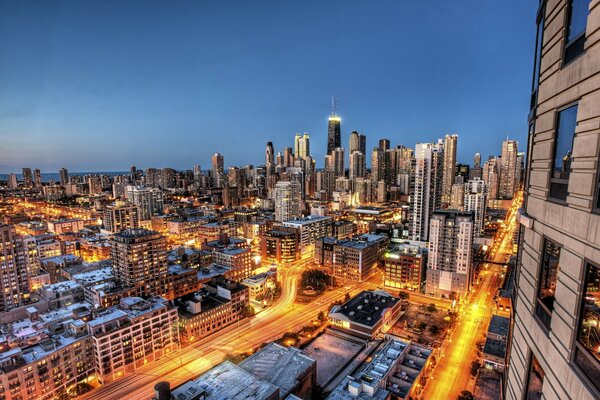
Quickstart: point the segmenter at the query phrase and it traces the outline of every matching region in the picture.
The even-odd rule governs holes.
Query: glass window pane
[[[544,19],[542,18],[539,22],[537,27],[536,44],[536,51],[534,63],[533,91],[537,90],[539,82],[540,65],[541,61],[542,43],[544,24]]]
[[[570,6],[569,25],[568,30],[567,43],[570,43],[582,33],[585,32],[589,10],[589,4],[590,0],[572,0]]]
[[[555,144],[555,153],[553,171],[553,178],[558,179],[568,179],[570,171],[570,165],[572,152],[573,140],[575,132],[577,113],[577,105],[575,105],[559,112],[558,117]]]
[[[585,276],[583,292],[583,301],[581,317],[579,324],[577,341],[587,352],[587,357],[583,355],[576,358],[576,362],[581,368],[586,375],[596,378],[600,376],[599,370],[600,368],[600,268],[588,264]],[[596,386],[600,386],[600,382],[595,382]]]
[[[530,366],[528,379],[526,395],[525,400],[540,400],[542,397],[542,388],[545,374],[541,366],[538,361],[534,355],[531,355]]]
[[[541,270],[538,293],[538,297],[541,302],[550,313],[552,312],[554,300],[557,278],[559,267],[560,247],[552,241],[545,239],[544,251],[542,261]]]

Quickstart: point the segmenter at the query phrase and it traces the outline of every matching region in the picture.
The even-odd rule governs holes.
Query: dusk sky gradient
[[[63,166],[73,171],[127,170],[130,165],[190,169],[195,163],[209,169],[211,153],[222,152],[226,165],[263,164],[266,141],[274,142],[276,152],[293,145],[294,133],[308,131],[311,136],[311,152],[321,167],[326,148],[327,122],[332,94],[338,96],[342,127],[342,144],[347,148],[351,129],[366,134],[369,153],[379,138],[390,138],[392,146],[432,141],[448,133],[459,133],[458,161],[471,163],[474,152],[481,151],[483,159],[500,153],[501,143],[507,135],[518,140],[524,152],[531,83],[537,2],[532,0],[258,1],[45,1],[29,2],[0,0],[0,172],[20,172],[21,167],[41,168],[43,172],[55,172]]]

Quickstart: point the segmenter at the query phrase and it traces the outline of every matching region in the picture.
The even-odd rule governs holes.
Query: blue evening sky
[[[211,153],[223,152],[226,165],[262,164],[266,141],[273,141],[277,152],[293,144],[294,133],[308,131],[311,136],[311,149],[319,167],[323,164],[331,96],[337,95],[342,123],[342,143],[347,148],[350,130],[365,132],[369,151],[380,138],[390,138],[392,145],[431,141],[447,133],[459,133],[458,161],[471,163],[473,153],[499,154],[502,140],[508,135],[519,140],[521,151],[526,147],[526,121],[531,83],[537,0],[519,0],[269,1],[22,1],[0,0],[0,172],[15,172],[26,166],[53,173],[63,166],[73,171],[122,170],[132,165],[191,169],[193,164],[209,167]]]

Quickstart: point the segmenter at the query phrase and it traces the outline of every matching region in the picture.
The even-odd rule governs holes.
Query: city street
[[[423,399],[446,399],[453,400],[457,398],[461,391],[470,389],[471,373],[470,375],[471,365],[477,354],[477,342],[482,340],[492,315],[494,303],[493,298],[498,288],[502,286],[504,269],[499,264],[483,264],[479,277],[480,283],[474,287],[466,302],[460,305],[459,318],[456,327],[451,333],[442,347],[441,353],[436,367],[432,374],[422,395]],[[490,249],[490,259],[501,264],[512,251],[512,234],[517,227],[516,220],[516,211],[521,203],[521,196],[517,195],[507,215],[505,227],[496,234],[500,241],[498,247]]]
[[[222,361],[227,354],[248,351],[263,343],[275,340],[285,332],[302,325],[316,317],[319,311],[327,311],[329,304],[337,300],[343,299],[347,289],[343,287],[327,292],[313,302],[306,304],[294,304],[296,290],[303,268],[311,260],[303,259],[290,266],[279,269],[281,288],[281,295],[273,305],[251,319],[227,327],[217,333],[184,348],[182,352],[152,363],[117,381],[106,384],[82,396],[81,399],[113,399],[146,400],[152,397],[154,384],[165,379],[174,387],[201,374]],[[352,296],[360,291],[377,287],[376,283],[365,282],[352,284],[350,290]]]

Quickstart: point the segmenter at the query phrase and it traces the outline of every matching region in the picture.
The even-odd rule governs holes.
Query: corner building
[[[529,119],[529,132],[524,205],[519,214],[520,230],[520,246],[517,273],[514,322],[505,396],[508,400],[535,399],[587,400],[600,398],[600,195],[599,168],[600,137],[600,2],[596,0],[549,0],[540,2],[537,23],[536,47]]]

